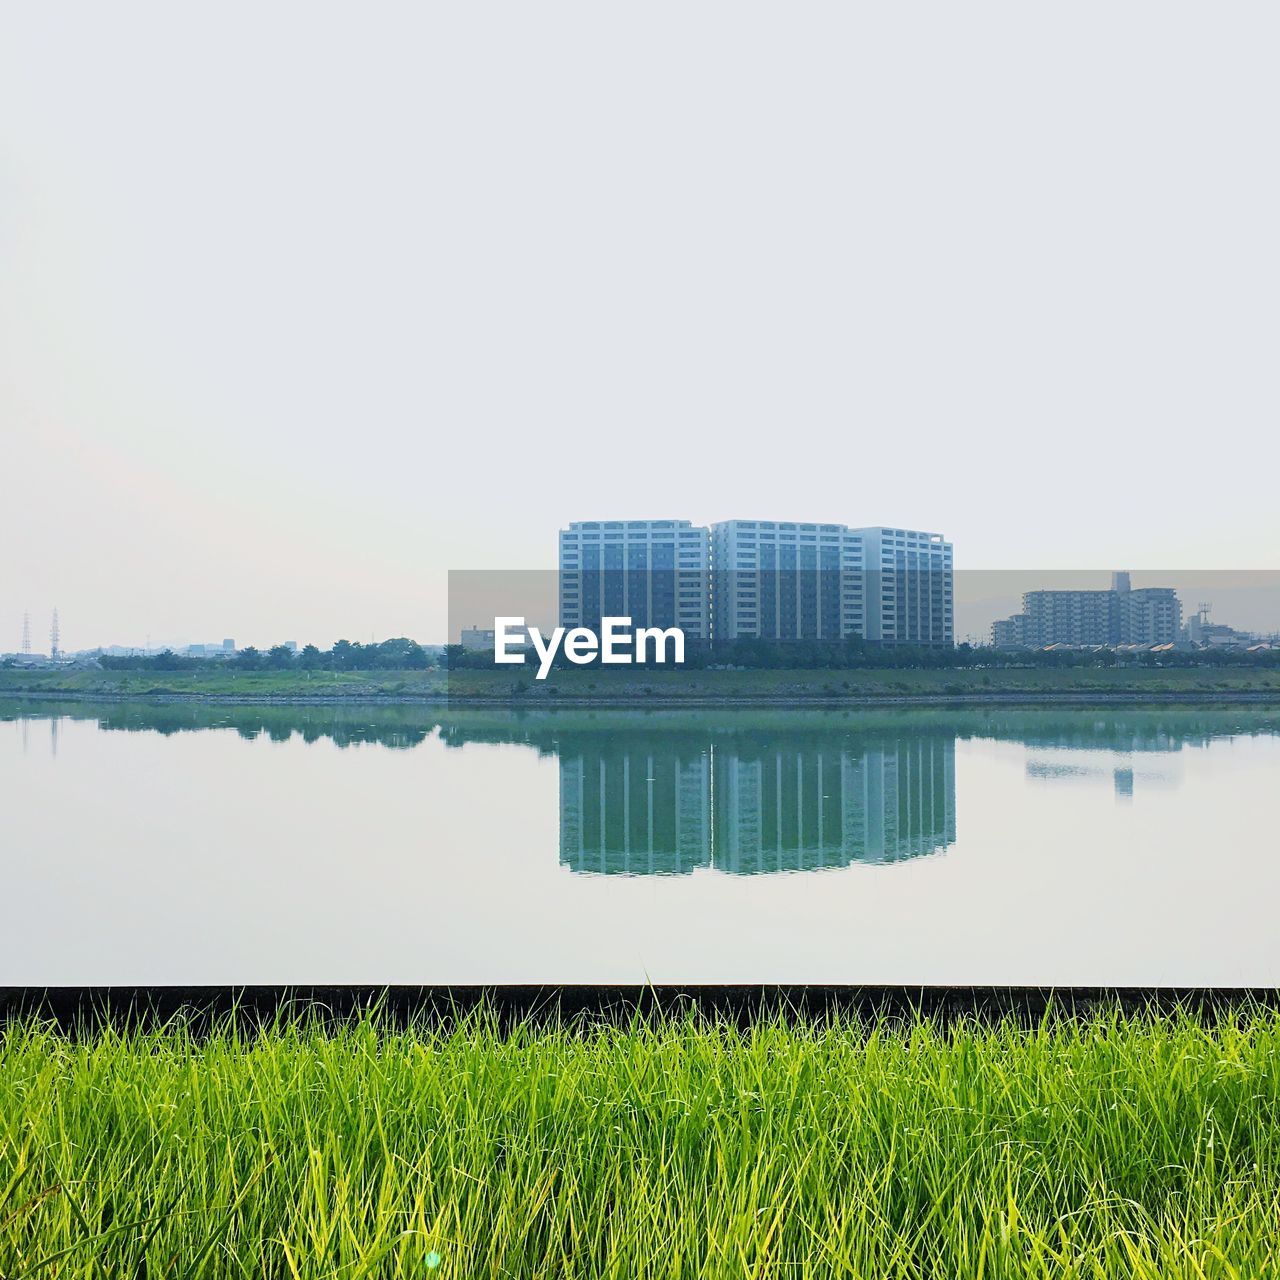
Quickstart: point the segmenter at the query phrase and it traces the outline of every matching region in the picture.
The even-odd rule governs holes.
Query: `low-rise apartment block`
[[[1181,605],[1174,588],[1131,588],[1128,573],[1115,573],[1109,590],[1038,590],[1024,593],[1022,613],[993,624],[992,639],[997,646],[1023,646],[1040,648],[1052,645],[1084,646],[1151,645],[1172,643],[1178,639],[1181,627]]]

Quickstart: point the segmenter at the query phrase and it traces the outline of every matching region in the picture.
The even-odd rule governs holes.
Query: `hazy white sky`
[[[24,608],[44,643],[52,604],[62,609],[65,645],[235,638],[241,643],[444,634],[448,568],[553,567],[556,528],[572,518],[802,518],[924,527],[952,537],[959,567],[1278,567],[1280,184],[1276,169],[1280,12],[1273,4],[688,4],[136,5],[7,4],[0,27],[0,650],[16,647]]]

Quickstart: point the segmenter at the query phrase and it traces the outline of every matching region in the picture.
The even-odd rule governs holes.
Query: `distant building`
[[[1109,590],[1041,590],[1024,593],[1022,613],[993,624],[991,641],[998,646],[1020,645],[1037,648],[1053,645],[1084,646],[1150,645],[1174,643],[1179,637],[1181,626],[1181,604],[1173,588],[1131,588],[1128,573],[1115,573]]]
[[[1120,600],[1120,619],[1122,643],[1142,645],[1167,644],[1179,639],[1182,621],[1181,603],[1173,588],[1144,588],[1118,592]]]
[[[8,665],[24,668],[42,668],[54,665],[54,660],[47,655],[28,652],[14,652],[0,653],[0,661]]]
[[[1183,630],[1184,638],[1195,645],[1215,648],[1248,649],[1259,644],[1264,637],[1223,624],[1211,623],[1208,619],[1208,606],[1202,606],[1200,610],[1188,619]]]
[[[1036,647],[1052,644],[1109,646],[1122,643],[1118,592],[1110,591],[1066,591],[1046,590],[1025,593],[1023,599],[1023,631],[1026,644]]]
[[[1026,614],[1018,614],[1006,619],[995,621],[992,626],[992,643],[997,647],[1024,647],[1026,643]]]
[[[583,626],[599,630],[602,617],[630,617],[633,627],[680,627],[688,639],[710,638],[710,555],[708,530],[685,520],[575,521],[559,534],[559,617],[565,628]]]
[[[460,642],[463,648],[469,650],[493,652],[496,634],[493,628],[470,627],[461,629]],[[517,637],[518,641],[513,644],[513,648],[530,648],[532,644],[527,626],[513,626],[508,628],[508,635]]]
[[[225,640],[220,643],[214,642],[188,644],[185,649],[186,656],[205,658],[226,658],[233,657],[235,652],[234,643],[229,640]]]

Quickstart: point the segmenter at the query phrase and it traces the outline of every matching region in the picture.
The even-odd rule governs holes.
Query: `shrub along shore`
[[[385,702],[509,703],[522,706],[644,703],[714,705],[814,702],[858,704],[911,700],[932,702],[1079,699],[1097,700],[1280,699],[1280,668],[1267,666],[1184,667],[1092,666],[968,668],[885,668],[686,670],[557,669],[544,682],[493,669],[341,671],[239,671],[228,664],[212,664],[200,671],[0,670],[0,694],[100,699],[180,699],[224,702],[273,700],[322,703],[360,699]]]
[[[862,1277],[1253,1277],[1275,1273],[1280,1202],[1280,1013],[1254,1008],[1218,1015],[1100,1012],[1020,1027],[1013,1023],[760,1019],[743,1029],[691,1015],[626,1024],[525,1024],[505,1029],[482,1011],[449,1026],[395,1028],[370,1016],[329,1027],[305,1017],[250,1031],[229,1022],[208,1034],[180,1021],[151,1030],[98,1030],[68,1037],[32,1020],[11,1022],[0,1041],[0,1276],[249,1276]]]

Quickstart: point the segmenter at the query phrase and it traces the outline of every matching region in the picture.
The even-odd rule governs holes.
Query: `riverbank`
[[[1175,702],[1193,700],[1260,702],[1280,700],[1280,669],[1268,668],[1052,668],[811,670],[658,671],[558,670],[546,683],[517,680],[495,670],[343,672],[202,672],[0,671],[0,696],[72,699],[259,704],[380,704],[557,706],[888,705]]]
[[[524,1024],[506,1032],[482,1015],[447,1029],[279,1022],[258,1033],[229,1025],[206,1037],[183,1025],[62,1037],[43,1025],[11,1024],[0,1040],[0,1276],[91,1270],[120,1275],[425,1276],[708,1276],[1205,1277],[1270,1274],[1280,1190],[1280,1014],[1255,1008],[1230,1016],[1098,1014],[1034,1026],[763,1019],[744,1029],[688,1017],[618,1026]]]

